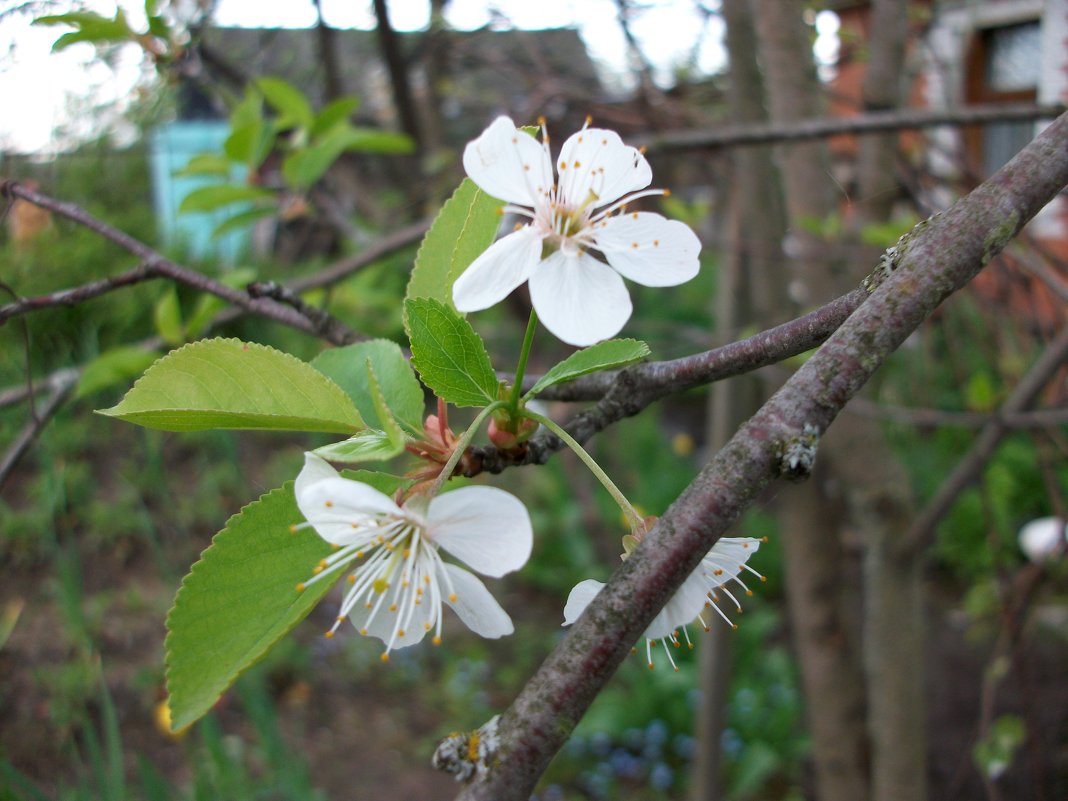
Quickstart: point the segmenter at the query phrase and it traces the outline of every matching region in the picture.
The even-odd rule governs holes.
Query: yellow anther
[[[662,195],[663,193],[663,197],[670,197],[672,193],[670,189],[664,189]]]
[[[653,670],[654,668],[654,664],[651,662],[648,663],[648,668],[649,670]]]
[[[334,504],[331,500],[327,500],[324,505],[328,508],[332,508]]]
[[[356,580],[356,578],[355,574],[351,574],[347,577],[347,581],[351,586],[351,584],[355,584]]]
[[[523,165],[523,169],[525,172],[529,172],[530,170],[530,166],[529,164],[525,164]]]
[[[637,220],[639,216],[638,212],[634,212],[633,214],[632,212],[632,218],[635,220]]]
[[[608,144],[608,140],[605,138],[606,139],[602,139],[601,143],[602,145],[606,145]]]
[[[384,663],[388,662],[390,658],[388,652],[384,653],[380,656],[380,661]]]
[[[430,631],[432,627],[431,623],[425,621],[424,626],[425,631],[429,632]]]
[[[647,146],[643,145],[638,148],[639,153],[643,154],[644,155],[647,151]]]
[[[543,116],[538,116],[537,120],[537,124],[540,126],[545,126],[546,124],[546,118]]]
[[[342,546],[338,544],[331,544],[331,550],[335,552],[341,548]]]
[[[559,168],[561,171],[567,168],[567,165],[565,161],[561,161],[559,164]]]
[[[378,578],[373,581],[372,586],[373,591],[380,594],[385,592],[389,585],[387,581],[383,578]]]
[[[338,623],[342,623],[346,620],[346,616],[342,615],[339,615],[336,619]]]
[[[362,636],[367,636],[368,632],[368,628],[361,628],[358,633]]]
[[[296,591],[299,592],[303,592],[305,589],[305,584],[303,583],[298,583],[296,586]]]
[[[654,247],[658,247],[659,245],[659,240],[653,240],[653,243]]]
[[[321,565],[317,565],[313,570],[313,574],[318,574],[322,572],[324,568]]]
[[[632,242],[632,248],[637,249],[639,246],[637,242]]]
[[[328,639],[330,639],[334,638],[335,634],[336,633],[332,630],[331,630],[324,633],[324,637]]]
[[[469,762],[477,762],[479,757],[479,752],[480,736],[478,732],[474,732],[469,735],[467,743],[467,757]]]
[[[436,646],[440,646],[443,639],[439,636],[434,636],[432,639],[432,645]]]
[[[456,593],[451,593],[448,597],[448,598],[451,603],[455,603],[458,599],[458,597]]]
[[[404,637],[406,633],[404,629],[399,629],[397,633],[398,637],[402,638]]]
[[[593,119],[591,115],[587,115],[585,119],[585,125],[588,126],[592,123]]]
[[[390,605],[388,609],[389,609],[390,612],[396,612],[398,608],[397,603],[396,605],[395,603]]]
[[[292,524],[288,527],[289,529],[289,533],[293,534],[298,533],[299,529],[298,525],[294,524]]]
[[[581,167],[581,162],[577,160],[576,160],[573,165],[576,169]]]
[[[512,142],[513,144],[517,144],[518,142],[518,138],[516,137],[512,137]]]

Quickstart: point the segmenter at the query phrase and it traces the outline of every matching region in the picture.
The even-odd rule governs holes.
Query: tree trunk
[[[812,736],[817,796],[822,801],[863,801],[869,797],[863,676],[856,631],[848,612],[856,607],[845,579],[848,563],[841,539],[846,526],[842,504],[833,504],[828,492],[836,484],[831,449],[825,441],[820,447],[822,460],[809,483],[780,495],[780,525],[786,559],[787,590],[794,645],[798,654],[806,703],[806,716]],[[779,151],[796,276],[790,285],[794,299],[804,304],[832,295],[838,281],[822,242],[803,228],[805,218],[823,219],[834,210],[835,197],[826,144],[817,142],[784,147]],[[772,119],[780,124],[821,116],[822,94],[815,72],[809,34],[802,20],[803,4],[797,0],[753,0]]]

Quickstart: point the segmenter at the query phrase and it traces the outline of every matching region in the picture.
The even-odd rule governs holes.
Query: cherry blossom
[[[631,316],[632,303],[623,278],[651,287],[675,286],[693,278],[699,269],[700,242],[689,226],[654,213],[626,211],[626,204],[640,197],[667,194],[667,190],[647,189],[652,179],[650,166],[640,151],[624,144],[614,131],[587,127],[568,138],[561,149],[555,176],[544,121],[542,143],[517,128],[509,117],[500,117],[464,149],[463,164],[468,175],[483,191],[506,202],[503,210],[531,220],[492,245],[472,263],[453,285],[453,302],[460,312],[478,311],[496,304],[526,281],[537,316],[555,336],[572,345],[585,346],[616,335]],[[598,251],[604,260],[596,258],[589,251]]]
[[[308,522],[292,528],[310,527],[337,549],[318,564],[311,579],[298,587],[301,591],[305,586],[351,568],[347,588],[337,619],[327,636],[331,636],[346,618],[361,634],[377,637],[385,643],[384,662],[391,650],[414,645],[432,630],[434,645],[441,642],[442,604],[451,607],[469,629],[488,639],[513,633],[512,621],[480,580],[467,570],[444,561],[440,552],[444,550],[485,576],[498,577],[523,567],[532,548],[532,528],[526,507],[511,494],[493,487],[468,486],[430,498],[417,494],[401,505],[371,486],[344,477],[316,455],[308,453],[295,485],[296,503]]]

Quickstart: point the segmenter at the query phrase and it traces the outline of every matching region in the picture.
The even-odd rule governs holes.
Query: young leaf
[[[312,584],[299,593],[295,585],[308,581],[317,562],[331,552],[331,546],[309,528],[291,534],[290,526],[301,521],[290,482],[260,498],[230,518],[184,580],[167,619],[166,657],[168,693],[174,731],[183,729],[205,714],[239,675],[262,658],[272,646],[306,616],[334,582],[326,580]]]
[[[266,346],[232,339],[213,339],[192,343],[172,352],[155,363],[137,382],[118,405],[100,413],[150,428],[172,431],[187,431],[217,428],[312,431],[350,434],[363,428],[364,424],[354,404],[342,389],[308,364],[294,357]]]
[[[381,461],[390,459],[400,454],[404,449],[403,441],[395,442],[393,436],[385,431],[370,428],[342,441],[317,448],[313,451],[323,458],[331,461],[345,463],[356,463],[368,461]]]
[[[186,195],[179,206],[179,213],[211,211],[223,206],[238,202],[266,199],[275,197],[270,190],[260,187],[229,184],[214,185],[204,186],[193,190]]]
[[[445,303],[429,298],[408,298],[404,304],[404,322],[411,344],[412,362],[424,382],[438,397],[457,406],[484,406],[497,399],[499,383],[482,340],[467,321]]]
[[[363,419],[372,427],[382,429],[386,427],[377,414],[369,382],[366,364],[369,359],[380,387],[381,393],[394,418],[409,432],[418,434],[422,429],[422,420],[425,408],[422,388],[398,345],[392,341],[380,339],[323,351],[310,364],[339,385],[353,400]]]
[[[463,272],[493,241],[500,222],[499,210],[503,203],[483,192],[469,179],[464,179],[438,214],[419,248],[406,293],[407,298],[427,297],[436,299],[452,308],[452,285]]]
[[[93,360],[83,369],[75,391],[75,398],[80,399],[113,385],[127,382],[147,369],[159,357],[156,352],[132,346],[121,346],[106,351]]]
[[[403,431],[394,417],[387,403],[376,375],[370,358],[367,358],[365,367],[367,374],[373,402],[376,413],[391,444],[398,449],[398,453],[403,449],[406,439]]]
[[[280,123],[303,128],[309,128],[315,118],[307,99],[300,90],[282,79],[271,77],[263,77],[256,80],[256,85],[264,95],[268,103],[278,111],[281,117]]]
[[[178,295],[176,290],[173,286],[166,290],[154,308],[154,321],[156,329],[165,343],[173,347],[180,345],[185,341],[185,335]]]
[[[344,97],[330,103],[321,110],[315,118],[309,130],[310,136],[314,138],[325,133],[339,123],[348,121],[359,105],[359,97]]]
[[[616,339],[602,342],[574,353],[548,370],[523,397],[530,398],[552,385],[569,381],[586,374],[629,364],[647,357],[651,353],[645,342],[631,339]]]
[[[256,207],[236,214],[226,219],[211,232],[211,239],[217,239],[232,231],[244,228],[263,218],[273,216],[278,213],[278,196],[272,196],[272,205]]]
[[[372,128],[344,126],[345,150],[355,152],[389,155],[413,153],[415,148],[412,138],[405,134]]]

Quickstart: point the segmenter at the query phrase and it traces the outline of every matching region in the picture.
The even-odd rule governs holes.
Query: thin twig
[[[0,489],[2,487],[18,462],[47,423],[61,407],[77,383],[77,375],[68,373],[65,381],[57,384],[51,388],[51,393],[46,401],[29,420],[9,447],[0,461]]]
[[[924,408],[912,408],[879,404],[864,398],[856,397],[846,406],[846,411],[862,417],[925,428],[950,427],[956,428],[981,429],[997,420],[1009,430],[1031,430],[1049,428],[1068,424],[1068,408],[1046,409],[1014,413],[996,411],[991,413],[950,411]]]
[[[712,149],[748,145],[799,141],[823,138],[836,135],[896,131],[950,125],[966,125],[992,122],[1051,119],[1063,113],[1066,107],[1062,104],[987,104],[937,111],[922,110],[871,112],[847,118],[822,118],[784,124],[729,125],[719,129],[657,133],[634,137],[635,143],[657,152]]]
[[[921,551],[932,539],[937,525],[950,510],[961,492],[973,483],[988,463],[998,445],[1011,429],[1002,420],[1026,410],[1053,376],[1068,360],[1068,328],[1064,328],[1005,401],[998,414],[985,425],[970,449],[950,475],[945,479],[932,498],[916,518],[903,540],[903,548],[912,553]]]
[[[147,262],[126,272],[71,288],[59,290],[48,294],[32,297],[20,297],[15,302],[0,306],[0,325],[13,317],[47,308],[58,306],[72,306],[115,290],[133,285],[148,280],[164,277],[162,273],[158,272],[153,263]]]

